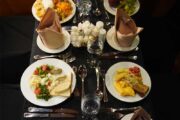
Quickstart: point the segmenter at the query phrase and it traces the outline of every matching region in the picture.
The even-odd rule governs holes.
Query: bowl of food
[[[104,0],[104,6],[106,10],[110,13],[114,15],[116,14],[116,8],[121,8],[131,16],[135,14],[139,11],[140,7],[140,2],[137,0]]]
[[[50,8],[54,9],[57,13],[59,17],[60,21],[60,23],[64,23],[68,21],[74,16],[76,11],[76,7],[73,1],[71,0],[36,0],[33,5],[32,8],[32,13],[36,20],[40,21],[45,13],[47,9],[47,8],[51,7]]]

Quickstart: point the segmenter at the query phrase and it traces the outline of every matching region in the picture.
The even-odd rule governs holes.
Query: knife
[[[111,55],[99,55],[101,56],[97,56],[101,59],[126,59],[137,60],[137,56],[136,55],[132,56],[125,56]]]
[[[142,107],[141,106],[137,106],[137,107],[123,108],[111,108],[113,107],[108,108],[104,108],[103,111],[110,112],[114,112],[112,113],[117,112],[133,112],[133,111],[138,109]]]
[[[104,53],[99,56],[105,57],[114,56],[115,56],[121,53],[122,52],[106,52],[108,53]]]
[[[44,112],[47,113],[54,112],[58,113],[56,112],[61,113],[65,113],[78,114],[78,111],[74,109],[66,108],[55,108],[57,109],[44,108],[30,107],[28,108],[28,112],[40,112],[40,113]]]
[[[26,118],[39,117],[48,117],[61,118],[72,118],[76,117],[76,116],[72,114],[62,113],[31,113],[27,112],[25,113],[24,114],[25,119]]]

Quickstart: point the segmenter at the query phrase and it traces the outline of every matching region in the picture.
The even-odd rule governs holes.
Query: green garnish
[[[48,89],[47,90],[46,85],[43,85],[39,84],[39,87],[41,90],[40,94],[39,94],[35,96],[39,99],[43,99],[47,101],[51,98],[51,96]]]

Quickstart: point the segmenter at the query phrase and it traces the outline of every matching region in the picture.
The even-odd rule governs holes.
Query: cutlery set
[[[61,118],[74,118],[79,114],[77,110],[69,108],[58,108],[54,109],[46,108],[30,107],[28,108],[28,112],[25,112],[24,115],[25,118],[40,117],[46,117]]]
[[[68,63],[71,63],[75,61],[76,59],[76,57],[71,54],[73,53],[70,52],[66,52],[68,53],[56,55],[33,55],[35,56],[33,57],[36,61],[37,60],[48,58],[57,58],[62,60]]]
[[[30,107],[28,107],[28,112],[25,112],[24,115],[25,118],[32,118],[36,117],[37,119],[37,117],[42,118],[46,118],[50,117],[51,118],[76,118],[79,113],[77,110],[70,108],[58,108],[54,109],[48,108]],[[103,108],[102,111],[106,113],[109,113],[114,115],[116,119],[120,119],[126,115],[128,113],[134,112],[136,110],[142,107],[138,106],[137,107],[123,108]]]

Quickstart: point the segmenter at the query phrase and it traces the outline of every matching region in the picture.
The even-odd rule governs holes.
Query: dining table
[[[87,76],[85,79],[85,84],[84,82],[85,88],[85,94],[95,92],[97,86],[96,75],[95,69],[90,62],[93,56],[93,58],[95,58],[97,64],[98,62],[99,67],[104,69],[107,72],[108,69],[113,65],[119,62],[132,62],[144,67],[143,58],[141,47],[141,41],[138,46],[139,50],[133,50],[126,52],[120,52],[120,55],[125,56],[132,55],[136,55],[138,59],[134,60],[131,60],[127,58],[111,59],[100,59],[95,55],[90,54],[87,50],[87,47],[78,47],[80,48],[74,47],[71,43],[68,47],[68,48],[60,53],[53,53],[56,55],[62,55],[68,53],[69,51],[73,57],[74,55],[76,59],[72,62],[68,62],[67,65],[68,64],[72,67],[77,67],[83,64],[87,65]],[[77,80],[74,92],[72,94],[67,100],[57,105],[49,107],[47,108],[69,108],[76,109],[79,113],[76,118],[56,118],[50,117],[42,118],[38,117],[32,118],[25,118],[24,115],[25,112],[28,112],[28,107],[41,107],[29,102],[25,97],[24,100],[22,114],[22,120],[46,120],[75,119],[79,120],[84,119],[81,110],[81,97],[80,93],[81,89],[81,81],[80,77],[76,74],[76,80]],[[101,106],[99,114],[96,117],[97,120],[108,120],[117,119],[113,117],[113,116],[103,112],[101,112],[102,109],[110,107],[117,108],[126,108],[140,106],[146,110],[151,116],[153,118],[155,117],[153,111],[153,106],[151,92],[143,99],[137,102],[127,103],[129,102],[124,102],[112,96],[108,90],[107,89],[108,100],[109,98],[108,102],[103,102],[103,99],[101,102]],[[98,6],[102,13],[99,17],[93,14],[92,10],[96,8],[97,5],[95,4],[94,0],[92,0],[92,8],[89,16],[89,21],[94,24],[98,21],[103,21],[104,23],[109,20],[112,24],[105,26],[105,29],[108,31],[113,25],[115,16],[107,12],[103,5],[103,0],[97,0]],[[34,58],[35,55],[52,55],[52,53],[47,53],[43,51],[38,47],[37,42],[37,38],[38,34],[36,30],[39,24],[39,20],[38,22],[36,19],[34,27],[34,32],[33,36],[31,53],[30,60],[30,65],[37,61]],[[118,51],[114,49],[105,41],[104,46],[103,53],[113,52]],[[141,26],[141,8],[136,14],[131,17]],[[79,22],[77,18],[78,23],[73,23],[73,17],[72,19],[68,21],[65,23],[61,24],[62,27],[68,26],[72,26],[77,25],[80,21]],[[100,79],[100,88],[102,91],[103,85],[102,79]],[[140,37],[140,41],[143,40],[142,36],[143,32],[138,36]],[[75,16],[78,16],[79,13],[77,9],[76,12]],[[108,15],[109,19],[105,19]]]

